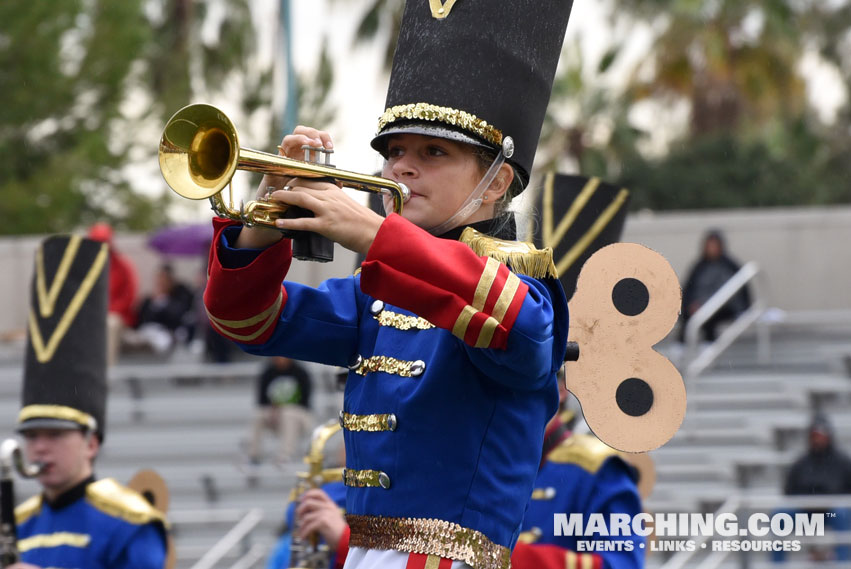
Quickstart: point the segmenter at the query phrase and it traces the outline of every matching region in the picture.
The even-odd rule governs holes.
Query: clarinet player
[[[108,251],[107,245],[77,236],[52,236],[42,242],[37,253],[31,293],[32,301],[22,397],[17,429],[23,440],[26,459],[41,465],[37,479],[43,491],[16,507],[17,547],[21,559],[9,569],[163,569],[166,558],[166,519],[138,493],[110,479],[96,479],[92,468],[106,434],[106,342]]]

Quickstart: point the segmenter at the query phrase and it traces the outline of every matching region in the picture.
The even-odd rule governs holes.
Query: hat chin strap
[[[426,230],[431,234],[437,236],[441,235],[460,224],[481,207],[483,195],[495,178],[506,157],[504,151],[500,151],[493,162],[476,187],[469,195],[465,201],[455,213],[442,223]]]

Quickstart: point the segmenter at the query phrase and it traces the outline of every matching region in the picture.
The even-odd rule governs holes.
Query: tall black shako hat
[[[580,270],[587,259],[599,249],[620,240],[628,207],[629,190],[607,183],[595,177],[590,178],[576,175],[566,175],[549,172],[546,177],[537,205],[541,215],[541,222],[537,226],[534,238],[535,244],[540,247],[551,247],[559,279],[569,300],[575,291]]]
[[[22,407],[18,419],[18,432],[34,428],[88,429],[97,433],[102,440],[105,431],[106,377],[106,329],[108,286],[108,245],[78,236],[50,236],[38,247],[30,290],[31,304],[28,317],[28,337],[22,396]]]
[[[451,139],[499,151],[505,145],[514,149],[509,161],[517,170],[525,186],[528,182],[573,0],[516,0],[495,2],[491,0],[407,0],[391,72],[385,111],[379,120],[377,136],[372,140],[372,147],[386,155],[387,136],[396,133],[412,133]]]

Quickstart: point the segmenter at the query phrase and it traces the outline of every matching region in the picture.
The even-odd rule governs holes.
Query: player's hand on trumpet
[[[331,183],[302,178],[294,178],[287,183],[284,189],[272,192],[269,196],[270,200],[286,205],[300,207],[314,212],[314,217],[303,217],[279,219],[275,223],[279,229],[286,230],[312,231],[320,234],[355,252],[366,254],[376,235],[383,220],[381,216],[356,201],[342,189]]]
[[[321,234],[352,250],[365,253],[374,237],[382,218],[356,202],[334,184],[323,181],[272,175],[266,174],[257,189],[257,198],[292,206],[297,206],[313,211],[316,216],[279,220],[276,225],[280,229],[313,231]],[[333,142],[330,133],[310,127],[298,125],[292,133],[285,136],[279,146],[279,155],[298,160],[304,159],[304,146],[333,150]],[[279,231],[262,227],[244,227],[235,245],[240,248],[265,248],[278,242],[283,236]],[[320,192],[329,192],[326,196]]]

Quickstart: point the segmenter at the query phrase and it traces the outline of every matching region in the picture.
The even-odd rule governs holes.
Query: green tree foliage
[[[624,54],[626,39],[616,40],[597,61],[591,61],[576,42],[566,42],[535,164],[538,172],[555,168],[599,176],[632,188],[632,208],[666,209],[808,205],[849,202],[851,196],[846,188],[849,121],[845,112],[831,125],[822,124],[808,103],[800,62],[805,53],[816,50],[851,85],[851,51],[847,31],[851,25],[851,7],[847,1],[830,3],[793,0],[612,0],[607,3],[611,23],[626,31],[644,25],[653,35],[650,51],[633,70],[618,67],[619,76],[604,83]],[[402,0],[368,0],[358,23],[357,41],[382,41],[388,69],[403,4]],[[681,132],[666,133],[671,142],[660,155],[657,141],[652,154],[647,151],[653,128],[671,128],[669,124],[638,128],[635,115],[651,108],[661,113],[685,103],[689,117]]]
[[[840,183],[843,173],[848,174],[848,167],[837,162],[835,157],[823,158],[824,146],[815,134],[802,122],[795,125],[784,125],[785,132],[778,135],[785,143],[775,147],[760,139],[749,140],[729,132],[721,132],[674,145],[669,154],[659,161],[645,160],[636,155],[624,162],[620,183],[633,189],[632,204],[634,208],[670,209],[672,204],[681,209],[763,207],[851,202],[851,187]]]
[[[650,53],[634,71],[621,98],[613,98],[604,113],[611,124],[611,136],[601,143],[581,137],[582,144],[563,145],[563,154],[574,157],[584,173],[598,175],[632,188],[631,207],[659,209],[752,207],[849,203],[851,193],[841,181],[847,174],[848,120],[841,117],[834,125],[822,124],[808,103],[800,63],[802,55],[815,46],[839,68],[844,64],[834,42],[840,34],[831,21],[841,17],[848,24],[847,8],[826,12],[819,4],[786,0],[613,0],[612,16],[649,24],[656,34]],[[664,110],[685,101],[689,110],[688,122],[662,155],[641,152],[643,135],[630,127],[632,113],[638,104],[651,101]],[[572,96],[581,98],[587,89],[578,89]]]
[[[0,187],[3,234],[45,233],[75,230],[101,219],[127,229],[146,229],[163,221],[171,197],[167,191],[161,196],[140,192],[126,166],[136,162],[156,163],[157,140],[147,134],[164,124],[164,118],[195,98],[223,92],[229,81],[239,81],[244,95],[240,104],[249,112],[268,101],[270,70],[253,64],[254,34],[248,0],[223,0],[216,22],[205,8],[207,3],[189,0],[56,0],[32,3],[0,2],[0,115]],[[201,38],[202,25],[216,28],[207,42]]]

